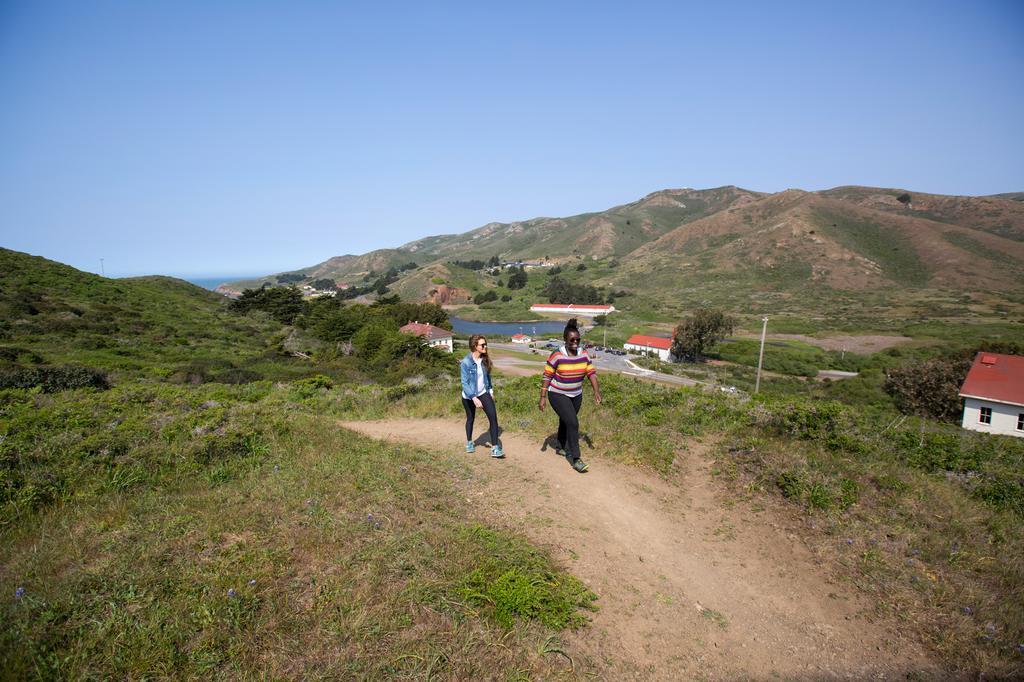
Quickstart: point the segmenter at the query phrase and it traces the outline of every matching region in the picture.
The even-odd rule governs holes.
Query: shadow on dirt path
[[[467,498],[478,503],[484,517],[512,527],[547,548],[600,596],[591,626],[562,637],[567,651],[575,659],[577,672],[595,674],[604,679],[895,679],[915,672],[918,679],[947,678],[918,643],[900,635],[895,623],[877,618],[868,601],[845,584],[833,582],[795,537],[718,499],[701,444],[695,443],[678,455],[682,471],[679,482],[669,482],[640,470],[620,465],[600,456],[600,448],[584,451],[592,470],[579,475],[542,440],[511,431],[501,435],[507,459],[493,461],[483,449],[469,456],[475,476],[464,487]],[[464,446],[463,423],[454,419],[400,419],[370,422],[343,422],[342,426],[375,438],[406,441],[428,448],[457,454]]]

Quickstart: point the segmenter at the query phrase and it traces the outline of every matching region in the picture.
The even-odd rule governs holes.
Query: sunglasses
[[[488,344],[485,342],[480,342],[479,344],[478,342],[478,347],[486,347]]]

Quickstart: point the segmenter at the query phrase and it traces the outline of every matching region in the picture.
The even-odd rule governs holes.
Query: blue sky
[[[705,3],[374,3],[372,7],[338,2],[62,2],[0,0],[0,244],[99,273],[101,257],[107,274],[256,274],[306,267],[336,255],[396,246],[427,235],[468,231],[485,223],[600,210],[663,188],[735,185],[762,191],[860,184],[948,194],[985,194],[1024,190],[1024,2]]]

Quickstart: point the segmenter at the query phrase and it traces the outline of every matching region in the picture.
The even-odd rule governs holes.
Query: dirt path
[[[482,447],[468,457],[473,463],[473,479],[465,483],[467,499],[478,501],[485,514],[516,528],[533,540],[547,546],[600,596],[591,626],[565,636],[566,649],[577,662],[577,670],[597,673],[602,679],[820,679],[824,678],[893,679],[915,670],[927,677],[944,677],[917,644],[900,636],[892,623],[877,622],[870,604],[844,584],[833,583],[800,542],[771,524],[719,499],[700,444],[680,453],[681,477],[676,484],[602,458],[598,450],[583,449],[592,471],[580,476],[564,460],[523,434],[505,432],[502,439],[508,458],[493,461]],[[407,440],[428,448],[459,452],[464,444],[461,421],[445,419],[406,419],[374,422],[346,422],[343,426],[376,438]]]

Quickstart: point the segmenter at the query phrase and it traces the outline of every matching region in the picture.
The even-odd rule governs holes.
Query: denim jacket
[[[460,370],[462,390],[463,394],[470,397],[474,397],[478,395],[477,390],[478,383],[477,374],[477,365],[473,358],[472,353],[468,353],[460,363]],[[481,369],[484,373],[484,383],[485,391],[492,392],[492,385],[489,373],[486,370],[481,363]]]

